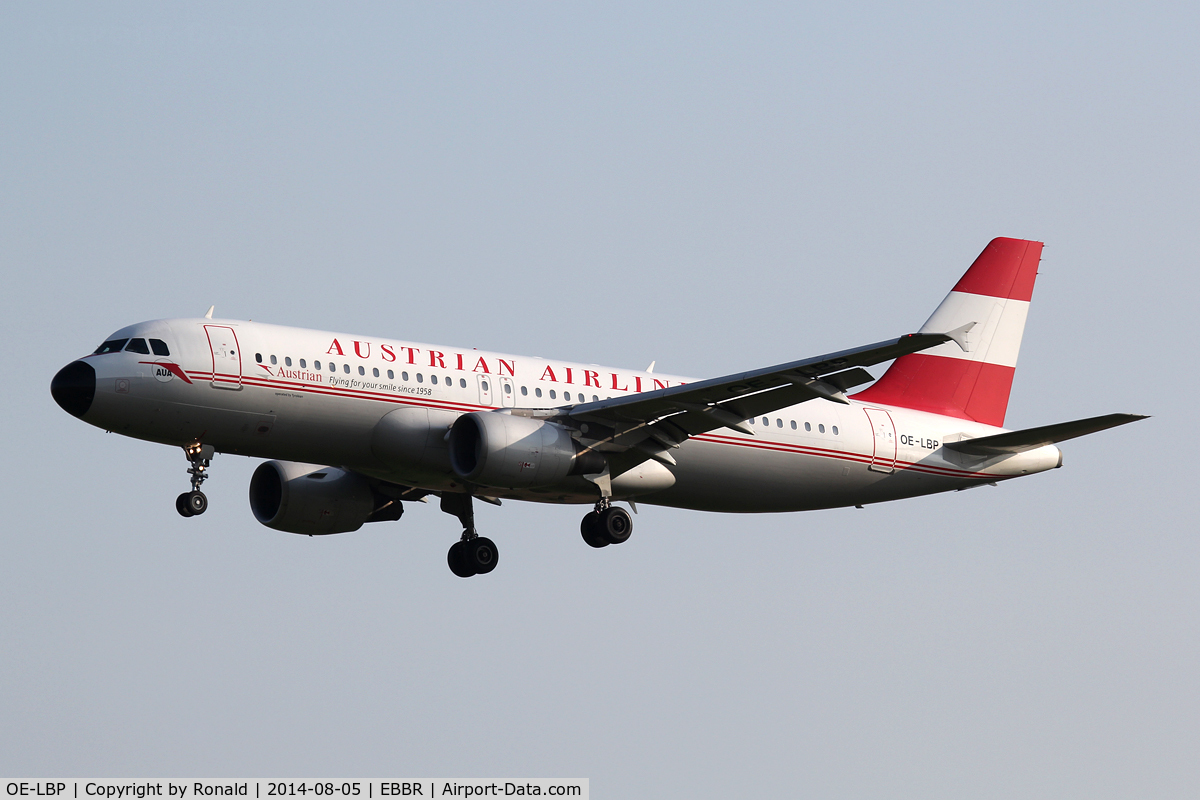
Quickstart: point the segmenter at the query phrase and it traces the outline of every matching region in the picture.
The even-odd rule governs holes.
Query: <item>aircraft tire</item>
[[[630,515],[621,507],[611,506],[600,513],[600,530],[603,537],[609,544],[620,544],[628,540],[632,532],[633,524]]]
[[[194,491],[186,494],[186,504],[191,515],[199,515],[204,513],[208,507],[208,502],[206,497],[201,491]]]
[[[194,515],[188,504],[189,494],[185,492],[178,496],[175,504],[177,510],[180,515],[186,518],[190,518]]]
[[[590,546],[594,548],[601,548],[606,546],[610,543],[604,537],[600,525],[600,514],[592,510],[581,520],[581,534],[584,541]]]
[[[478,537],[467,542],[462,550],[465,562],[474,570],[475,574],[486,574],[494,570],[498,562],[498,549],[493,541],[485,537]]]
[[[468,578],[473,576],[477,573],[471,567],[467,560],[465,553],[465,548],[466,542],[460,541],[452,545],[449,549],[447,559],[450,570],[457,576],[463,578]]]

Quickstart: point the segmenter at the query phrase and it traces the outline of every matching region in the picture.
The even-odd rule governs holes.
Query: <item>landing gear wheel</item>
[[[600,519],[601,515],[594,511],[586,514],[581,523],[581,531],[582,537],[587,544],[594,548],[602,548],[609,544],[601,529]]]
[[[599,529],[604,540],[611,544],[620,544],[628,540],[632,532],[633,524],[630,515],[621,507],[611,506],[599,513]]]
[[[194,512],[190,508],[188,502],[190,494],[185,492],[178,496],[175,504],[177,510],[180,515],[186,518],[193,516]]]
[[[188,473],[191,477],[191,491],[180,495],[176,501],[176,509],[184,518],[202,514],[207,510],[208,504],[206,496],[200,491],[200,487],[207,477],[207,470],[215,453],[215,449],[210,445],[204,445],[196,441],[182,448],[190,464]]]
[[[447,558],[449,568],[457,577],[468,578],[473,576],[477,573],[470,565],[467,560],[465,553],[465,547],[468,542],[459,541],[450,547]]]
[[[198,515],[202,514],[207,510],[208,504],[206,496],[201,491],[193,491],[185,495],[185,502],[190,515]]]
[[[478,537],[463,543],[463,560],[478,574],[486,574],[494,570],[498,562],[498,551],[493,541],[485,537]]]

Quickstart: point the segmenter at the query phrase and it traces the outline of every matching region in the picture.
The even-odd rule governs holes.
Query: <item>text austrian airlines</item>
[[[1001,238],[991,241],[920,330],[896,339],[705,381],[631,370],[232,320],[176,319],[138,323],[111,334],[95,352],[67,365],[52,379],[51,394],[63,409],[93,426],[132,437],[182,447],[189,461],[192,490],[177,497],[177,511],[186,517],[204,513],[208,502],[200,488],[215,452],[273,459],[258,466],[249,484],[250,506],[260,523],[286,532],[313,535],[354,531],[366,523],[400,519],[405,501],[437,496],[442,510],[457,517],[465,530],[447,555],[451,571],[463,578],[492,571],[498,562],[498,548],[474,529],[473,500],[499,504],[502,499],[593,505],[580,524],[584,542],[597,548],[626,541],[632,532],[632,517],[614,501],[729,512],[774,512],[857,506],[993,483],[1062,466],[1059,442],[1144,418],[1134,414],[1115,414],[1017,431],[1002,428],[1042,248],[1040,242]],[[864,367],[894,361],[878,381],[851,397],[846,392],[874,380]]]

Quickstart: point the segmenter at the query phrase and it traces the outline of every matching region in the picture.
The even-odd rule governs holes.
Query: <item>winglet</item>
[[[971,349],[967,336],[971,329],[975,327],[977,323],[973,321],[951,331],[945,333],[951,340],[958,344],[963,352],[969,353]]]
[[[215,305],[211,305],[204,317],[204,318],[208,319],[212,319],[215,308]]]
[[[653,373],[656,364],[656,360],[652,361],[645,371],[648,373]]]

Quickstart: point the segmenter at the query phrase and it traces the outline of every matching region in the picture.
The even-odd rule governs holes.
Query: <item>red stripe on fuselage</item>
[[[296,390],[322,395],[463,412],[496,410],[492,406],[444,401],[360,390],[313,385],[292,381],[245,378],[243,384],[259,388]],[[838,460],[864,464],[872,463],[871,455],[846,451],[758,438],[752,439],[738,438],[710,432],[691,437],[695,441],[728,446],[742,447]],[[944,477],[993,481],[1007,478],[1003,476],[938,466],[898,459],[895,468]],[[193,371],[192,376],[203,381],[208,373]]]

